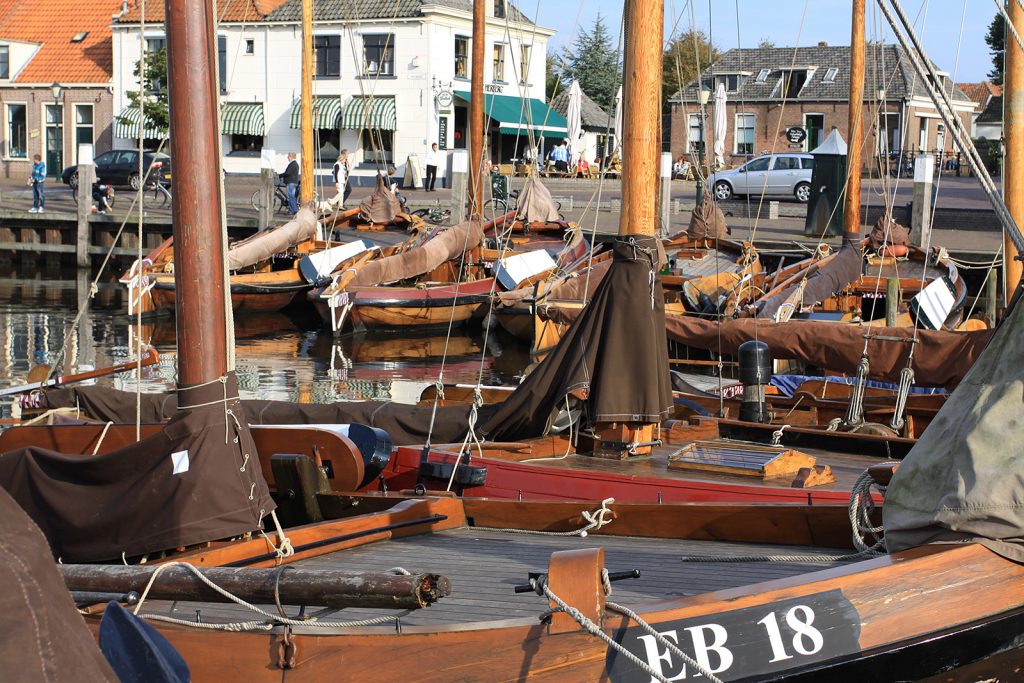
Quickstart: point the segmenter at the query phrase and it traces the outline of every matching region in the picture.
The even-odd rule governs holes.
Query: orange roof
[[[976,102],[984,107],[987,103],[990,97],[1002,95],[1002,86],[986,81],[977,83],[962,83],[958,85],[972,101]]]
[[[75,2],[72,10],[66,0],[33,0],[26,2],[0,1],[0,39],[41,44],[40,48],[13,80],[18,83],[108,83],[112,76],[112,45],[111,32],[112,16],[121,9],[120,0],[91,0],[87,2]],[[88,33],[81,42],[72,42],[72,37],[81,32]],[[10,9],[4,13],[5,5]]]
[[[226,0],[218,4],[218,17],[220,21],[235,21],[240,22],[262,20],[268,14],[287,0]],[[165,16],[165,5],[161,0],[148,0],[146,4],[146,22],[163,23]],[[142,13],[137,0],[131,4],[128,12],[118,19],[119,23],[138,23],[141,19]]]

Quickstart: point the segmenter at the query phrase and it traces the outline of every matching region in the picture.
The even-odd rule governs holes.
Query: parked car
[[[716,172],[708,176],[707,185],[713,189],[715,199],[720,201],[744,195],[787,196],[794,197],[799,201],[805,203],[809,201],[813,163],[813,155],[806,153],[780,153],[759,156],[734,169]]]
[[[114,186],[127,186],[134,190],[139,189],[139,150],[112,150],[97,156],[94,161],[97,179]],[[166,154],[147,151],[143,153],[143,162],[147,171],[146,186],[158,180],[169,184],[171,175],[170,157]],[[74,189],[78,187],[78,167],[76,165],[65,168],[62,173],[62,181]]]

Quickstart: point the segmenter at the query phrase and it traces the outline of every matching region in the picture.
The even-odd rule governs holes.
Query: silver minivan
[[[804,203],[809,201],[814,157],[808,153],[780,153],[759,156],[734,169],[716,172],[708,176],[707,185],[713,189],[715,199],[719,201],[727,200],[737,195],[791,196]]]

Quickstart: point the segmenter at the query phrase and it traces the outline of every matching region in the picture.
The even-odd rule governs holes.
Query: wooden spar
[[[0,396],[6,396],[24,393],[45,387],[61,386],[127,371],[135,370],[139,367],[147,367],[159,363],[159,355],[156,349],[150,348],[144,356],[137,360],[106,368],[101,368],[73,375],[61,376],[56,376],[46,381],[31,382],[23,385],[0,389]]]
[[[300,124],[301,140],[300,159],[301,163],[300,176],[303,182],[300,186],[300,205],[312,209],[315,185],[314,176],[314,155],[312,108],[313,53],[312,17],[313,13],[313,0],[302,0],[302,34],[301,113]]]
[[[861,229],[861,188],[862,144],[865,60],[865,0],[853,0],[853,6],[851,30],[851,52],[848,131],[847,180],[844,208],[844,243],[852,244],[859,240]]]
[[[1024,225],[1024,52],[1008,32],[1005,51],[1004,86],[1005,94],[1003,104],[1005,152],[1003,175],[1003,197],[1009,211],[1017,225]],[[1004,301],[1009,301],[1024,272],[1024,265],[1019,259],[1019,253],[1009,235],[1004,232],[1003,280],[1004,284]],[[1024,27],[1024,9],[1016,2],[1009,2],[1006,7],[1009,19],[1015,27]]]
[[[277,568],[264,569],[219,567],[200,569],[203,575],[228,592],[252,604],[274,605],[279,597],[281,605],[311,605],[340,608],[418,609],[426,607],[451,593],[451,585],[447,578],[437,574],[404,575],[387,573],[364,573],[307,569],[285,565]],[[142,595],[159,565],[144,566],[61,564],[59,568],[69,591],[125,594],[134,591]],[[147,598],[155,600],[181,600],[225,603],[230,601],[203,582],[190,570],[180,565],[162,569],[150,588]]]
[[[222,220],[222,184],[217,127],[219,88],[214,67],[216,39],[213,4],[185,0],[166,0],[166,26],[171,140],[171,155],[175,162],[172,214],[176,273],[176,313],[179,386],[197,385],[215,380],[227,373],[227,306],[225,261],[226,233]]]
[[[625,18],[623,103],[627,103],[623,110],[622,206],[619,228],[619,235],[635,234],[656,235],[659,219],[657,209],[661,141],[660,122],[660,107],[663,19],[663,4],[657,0],[627,0],[624,10]]]
[[[471,74],[471,98],[469,112],[470,145],[468,199],[470,217],[480,216],[483,196],[482,180],[485,109],[483,88],[485,59],[486,33],[486,0],[474,0],[473,9],[473,26]]]

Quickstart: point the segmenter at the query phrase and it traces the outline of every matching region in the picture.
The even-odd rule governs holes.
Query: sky
[[[665,0],[665,39],[687,31],[693,26],[710,33],[714,44],[722,50],[738,47],[755,47],[764,38],[779,47],[812,46],[823,40],[832,45],[848,45],[850,41],[850,0]],[[997,10],[994,3],[983,0],[902,0],[904,11],[911,18],[928,54],[941,70],[954,74],[957,82],[983,81],[993,64],[984,37]],[[516,0],[516,5],[530,17],[537,16],[540,25],[557,30],[558,34],[549,42],[549,50],[571,43],[578,26],[589,30],[599,12],[604,18],[617,41],[623,5],[622,0]],[[896,42],[874,0],[867,0],[866,38]]]

